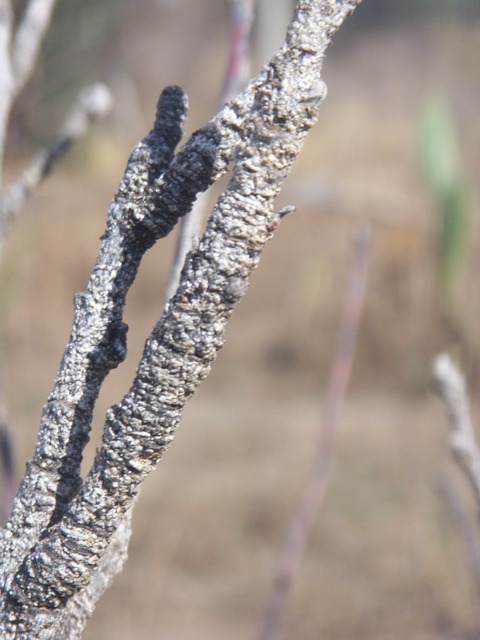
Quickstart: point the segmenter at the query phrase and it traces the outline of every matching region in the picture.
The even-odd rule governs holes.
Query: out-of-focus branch
[[[0,0],[0,191],[1,191],[3,179],[3,162],[6,132],[7,124],[13,97],[13,75],[10,55],[10,51],[13,23],[13,14],[10,0]]]
[[[480,452],[477,444],[471,419],[466,385],[464,377],[452,360],[447,354],[440,354],[434,362],[434,374],[437,391],[445,403],[449,414],[451,430],[450,447],[454,457],[472,487],[478,507],[480,508]]]
[[[289,594],[298,571],[308,538],[320,505],[325,493],[333,462],[335,435],[340,413],[343,406],[353,360],[355,345],[365,294],[367,278],[367,259],[370,231],[363,227],[356,233],[352,269],[349,283],[345,298],[344,310],[341,322],[337,349],[326,395],[323,416],[314,464],[300,500],[300,506],[287,531],[281,552],[276,576],[273,583],[272,592],[261,625],[257,640],[272,640],[277,636],[281,620],[284,614]]]
[[[464,548],[469,568],[475,580],[477,587],[480,587],[480,548],[478,538],[478,532],[463,503],[456,488],[448,477],[443,473],[439,479],[439,484],[441,492],[444,497],[452,517],[453,522],[461,538]]]
[[[56,0],[30,0],[27,5],[26,9],[14,36],[12,46],[11,60],[13,76],[13,88],[12,99],[14,99],[23,88],[30,76],[35,64],[38,54],[39,48],[49,25]]]
[[[106,116],[111,109],[113,103],[110,91],[104,84],[97,83],[88,87],[82,91],[59,132],[49,145],[40,151],[16,180],[0,197],[0,242],[4,237],[11,219],[16,216],[29,198],[51,171],[55,164],[69,149],[73,143],[87,132],[89,124]]]
[[[220,106],[233,97],[240,89],[242,84],[248,76],[249,72],[249,66],[248,46],[249,38],[253,21],[253,16],[256,0],[230,0],[231,31],[229,59],[220,98]]]
[[[219,109],[223,108],[225,104],[240,88],[244,83],[249,69],[248,58],[248,44],[253,18],[253,13],[256,0],[231,0],[230,21],[230,48],[229,59],[219,100]],[[186,214],[180,221],[174,257],[165,299],[168,301],[174,293],[178,284],[182,268],[187,254],[191,249],[195,240],[198,236],[207,207],[209,198],[207,194],[201,193],[197,198],[191,211]]]
[[[182,269],[188,252],[193,248],[195,241],[198,237],[209,199],[208,194],[202,192],[198,196],[191,210],[180,220],[176,242],[175,251],[169,276],[165,297],[165,305],[174,294],[178,286]]]
[[[18,26],[14,34],[14,20],[12,6],[10,0],[0,0],[0,191],[3,183],[3,168],[6,133],[9,115],[14,101],[23,88],[31,73],[35,63],[40,45],[50,22],[52,11],[56,0],[29,0],[23,16],[19,21]]]
[[[8,419],[7,406],[3,382],[0,378],[0,472],[2,480],[1,506],[2,514],[2,524],[6,522],[12,508],[15,491],[14,466],[13,444],[11,434],[11,430]]]
[[[4,64],[4,59],[9,60],[9,53],[11,41],[11,36],[13,20],[13,15],[11,3],[11,0],[0,0],[0,58]]]
[[[16,98],[29,78],[34,67],[40,46],[50,22],[56,0],[29,0],[14,32],[13,11],[9,0],[0,0],[0,243],[4,236],[9,222],[19,211],[29,197],[51,170],[56,162],[69,148],[73,142],[86,132],[88,123],[104,116],[110,110],[112,101],[108,89],[102,84],[93,85],[82,92],[59,133],[53,141],[36,155],[24,171],[6,191],[3,185],[3,168],[7,125],[11,109]]]
[[[74,595],[68,603],[63,614],[59,625],[52,640],[79,640],[84,626],[93,613],[96,604],[105,591],[111,584],[116,576],[120,573],[127,559],[129,542],[132,532],[131,526],[133,510],[133,506],[126,513],[113,537],[109,547],[102,560],[98,569],[90,583],[83,589]]]

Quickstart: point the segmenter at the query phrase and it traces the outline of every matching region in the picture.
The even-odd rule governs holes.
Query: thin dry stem
[[[230,35],[230,52],[223,85],[218,103],[221,110],[245,81],[248,71],[248,42],[252,24],[255,0],[231,0],[230,20],[231,24]],[[187,253],[191,250],[199,233],[206,214],[209,198],[208,194],[200,193],[191,210],[180,221],[178,235],[173,262],[166,293],[166,302],[170,299],[176,290]]]
[[[0,378],[0,469],[2,481],[1,507],[2,511],[2,523],[6,522],[12,509],[15,492],[15,470],[12,435],[12,432],[8,416],[7,405],[3,382]]]
[[[472,521],[460,497],[459,492],[450,479],[444,473],[439,478],[440,489],[451,514],[453,522],[458,532],[464,547],[468,565],[478,587],[480,587],[480,548],[477,528]]]
[[[97,83],[82,90],[59,132],[49,145],[40,151],[6,191],[0,197],[0,243],[4,238],[12,219],[16,216],[43,181],[50,173],[56,164],[67,152],[73,143],[86,133],[90,124],[105,116],[110,112],[113,103],[110,91],[104,84]]]
[[[272,588],[272,592],[256,640],[273,640],[278,634],[282,617],[285,613],[288,597],[298,572],[307,541],[320,505],[325,494],[333,462],[335,435],[340,415],[344,402],[352,365],[356,340],[365,294],[367,278],[367,260],[369,231],[363,228],[356,234],[352,270],[346,295],[337,348],[326,395],[322,422],[314,464],[300,500],[300,506],[287,531],[281,552],[276,576]]]
[[[467,390],[464,377],[449,355],[444,353],[438,356],[434,363],[434,373],[437,390],[446,405],[450,420],[451,431],[450,442],[450,448],[455,459],[472,487],[478,508],[480,509],[480,453],[476,440],[473,425],[471,420]]]
[[[30,0],[28,3],[22,18],[15,33],[12,46],[11,61],[14,81],[12,98],[15,98],[23,88],[31,74],[37,59],[39,49],[49,25],[56,0]]]
[[[13,99],[13,87],[14,83],[13,74],[10,56],[10,49],[12,36],[13,20],[13,13],[10,0],[0,0],[0,191],[1,191],[3,179],[3,162],[6,132],[8,119]]]
[[[231,27],[229,59],[220,98],[220,107],[237,93],[248,76],[249,72],[249,64],[248,45],[253,19],[256,0],[230,0],[231,9],[230,14]]]

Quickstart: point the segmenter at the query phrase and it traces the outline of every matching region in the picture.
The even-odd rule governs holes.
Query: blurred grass
[[[437,212],[436,228],[439,281],[445,304],[454,314],[457,310],[456,305],[457,291],[469,249],[471,220],[469,189],[464,176],[458,155],[456,130],[450,110],[444,100],[437,96],[428,100],[422,117],[420,139],[422,169]]]
[[[480,144],[478,56],[479,24],[434,21],[376,32],[362,30],[337,38],[324,67],[330,94],[279,204],[298,205],[279,229],[227,331],[227,343],[210,376],[189,407],[175,443],[145,487],[137,506],[129,565],[101,603],[84,637],[198,640],[220,636],[233,640],[252,636],[268,590],[280,540],[310,463],[347,275],[352,221],[364,217],[375,219],[369,287],[349,400],[341,423],[335,476],[308,552],[283,632],[284,639],[441,638],[454,629],[470,632],[478,625],[475,594],[458,542],[434,487],[437,470],[448,462],[444,409],[429,397],[429,364],[438,351],[457,343],[442,319],[435,284],[434,211],[423,183],[417,156],[418,119],[427,94],[437,88],[450,97],[459,122],[458,147],[468,176],[477,176]],[[84,286],[97,252],[108,205],[121,175],[130,147],[148,127],[161,86],[174,82],[184,85],[191,99],[190,131],[213,114],[225,62],[226,32],[215,12],[216,3],[164,5],[146,2],[112,38],[107,63],[99,67],[111,80],[118,99],[116,116],[81,143],[66,164],[47,182],[14,228],[8,242],[2,270],[0,343],[19,461],[31,456],[40,411],[51,386],[71,325],[73,294]],[[149,252],[127,302],[129,353],[127,362],[110,377],[101,396],[87,462],[99,443],[103,412],[127,390],[146,337],[160,311],[174,240],[170,237]],[[473,252],[459,296],[471,350],[470,371],[478,370],[478,270]],[[473,224],[472,247],[478,246],[478,225]],[[45,121],[32,110],[32,128]],[[18,163],[26,149],[11,151]],[[472,197],[478,209],[478,185]]]

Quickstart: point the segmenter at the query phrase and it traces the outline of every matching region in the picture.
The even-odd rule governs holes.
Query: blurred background
[[[363,220],[372,224],[368,287],[350,388],[339,426],[335,468],[287,613],[280,638],[310,640],[480,638],[479,589],[439,484],[447,482],[466,506],[476,535],[476,506],[448,454],[448,422],[442,405],[432,392],[431,363],[439,351],[450,350],[467,373],[475,418],[479,416],[480,362],[478,247],[480,136],[480,6],[477,0],[364,0],[329,47],[323,72],[330,92],[278,204],[294,204],[298,210],[282,222],[229,326],[226,344],[211,374],[187,408],[176,440],[142,491],[136,510],[128,566],[99,604],[84,638],[196,640],[224,637],[234,640],[253,637],[266,602],[282,538],[311,467],[350,265],[354,231]],[[84,287],[97,253],[107,211],[132,147],[149,130],[159,93],[166,84],[180,84],[189,94],[188,134],[215,114],[228,56],[229,10],[227,0],[103,0],[60,0],[34,77],[13,112],[8,144],[8,169],[12,174],[55,133],[79,90],[91,81],[105,80],[116,97],[112,118],[94,127],[42,187],[15,224],[6,243],[0,278],[0,350],[20,477],[26,460],[32,456],[41,410],[52,385],[71,327],[73,294]],[[130,327],[128,360],[108,378],[100,399],[85,469],[99,443],[105,409],[128,391],[145,339],[160,313],[175,240],[172,235],[149,252],[127,301],[126,320]],[[293,3],[265,2],[253,34],[252,75],[257,73],[281,43]]]

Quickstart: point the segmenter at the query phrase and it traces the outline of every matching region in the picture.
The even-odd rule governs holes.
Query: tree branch
[[[112,97],[109,90],[105,85],[98,83],[88,87],[81,92],[74,106],[71,110],[61,130],[48,146],[40,151],[10,187],[0,197],[0,243],[4,238],[11,220],[18,214],[32,194],[49,174],[54,166],[64,155],[75,141],[86,133],[90,123],[106,116],[112,106]]]
[[[437,389],[439,394],[444,401],[448,411],[452,431],[450,439],[450,448],[455,459],[472,487],[478,508],[480,508],[480,455],[471,419],[465,379],[450,357],[446,354],[440,354],[434,362],[434,372]]]
[[[341,321],[337,348],[328,384],[322,421],[313,466],[300,498],[298,509],[289,525],[283,542],[277,571],[268,603],[261,624],[257,640],[272,640],[277,636],[282,618],[285,612],[288,597],[298,572],[308,539],[321,503],[326,491],[334,459],[335,436],[341,411],[343,407],[348,386],[367,283],[367,263],[370,233],[370,229],[364,227],[358,229],[355,239],[351,273],[346,293]]]
[[[10,0],[0,0],[0,174],[3,174],[3,165],[7,124],[13,102],[23,88],[30,75],[35,63],[40,45],[50,21],[54,5],[56,0],[29,0],[22,19],[14,34],[13,29],[14,17]],[[0,191],[4,176],[0,175]]]
[[[73,329],[56,382],[43,414],[38,445],[15,503],[13,514],[0,539],[0,556],[7,559],[0,582],[4,585],[2,638],[54,638],[68,602],[91,583],[127,510],[131,507],[143,479],[153,470],[173,438],[185,403],[208,373],[219,349],[223,346],[226,323],[248,285],[248,279],[281,218],[272,205],[316,117],[316,108],[326,91],[320,75],[323,56],[331,36],[359,1],[325,0],[320,2],[300,0],[284,45],[262,73],[184,146],[170,166],[173,150],[179,140],[185,107],[183,92],[171,87],[162,94],[154,130],[133,152],[117,197],[112,205],[98,261],[84,292],[76,296]],[[133,384],[125,398],[107,412],[102,445],[83,484],[79,474],[82,451],[88,439],[93,407],[100,386],[108,372],[124,358],[126,331],[122,316],[126,293],[133,280],[144,252],[190,210],[196,196],[220,177],[233,160],[235,166],[229,186],[217,203],[198,248],[188,255],[178,289],[147,341]]]
[[[93,613],[96,603],[111,584],[116,575],[120,573],[127,558],[127,550],[132,531],[131,524],[133,508],[131,508],[123,518],[113,537],[109,547],[102,559],[99,567],[94,577],[87,586],[72,597],[69,601],[62,616],[54,637],[55,640],[79,640],[81,636],[86,623]]]
[[[7,123],[13,98],[13,74],[10,56],[10,52],[13,24],[13,14],[10,0],[0,0],[0,190],[1,190],[3,179],[3,158]]]
[[[219,99],[220,110],[245,81],[245,77],[248,66],[248,40],[252,23],[255,0],[231,0],[230,21],[230,49],[228,62]],[[199,233],[208,203],[208,196],[202,192],[197,198],[191,210],[180,221],[174,258],[165,297],[166,301],[170,299],[177,288],[182,268],[187,254]]]
[[[73,495],[81,485],[80,468],[84,447],[88,440],[93,409],[101,385],[106,375],[122,361],[126,354],[126,326],[122,320],[126,294],[134,279],[143,254],[155,240],[144,224],[144,218],[153,211],[154,185],[172,160],[175,146],[180,140],[186,105],[183,92],[177,87],[167,89],[162,93],[153,130],[134,150],[130,158],[118,193],[110,209],[106,230],[97,262],[84,292],[76,295],[73,328],[53,390],[44,409],[40,426],[39,438],[34,458],[29,464],[7,528],[0,537],[0,557],[8,549],[7,554],[21,557],[39,537],[42,530],[59,520]],[[39,490],[43,498],[42,502],[37,501]]]
[[[11,59],[13,75],[13,94],[12,98],[16,97],[23,88],[30,76],[35,64],[40,46],[50,22],[56,0],[30,0],[27,6],[23,17],[19,24],[14,37],[12,47]]]
[[[231,7],[230,12],[231,29],[229,59],[221,93],[221,97],[220,102],[221,106],[229,99],[240,89],[242,81],[246,80],[247,75],[249,68],[249,58],[247,54],[249,38],[253,20],[255,0],[230,0]]]

